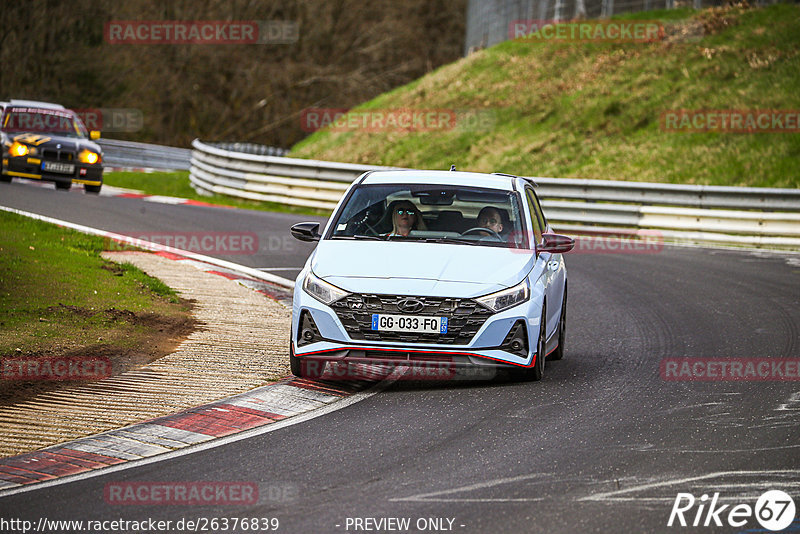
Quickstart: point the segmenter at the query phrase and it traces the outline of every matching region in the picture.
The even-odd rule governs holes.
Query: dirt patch
[[[729,28],[738,24],[739,16],[742,10],[750,9],[751,7],[748,2],[744,1],[730,4],[726,6],[716,7],[703,11],[698,14],[698,19],[702,22],[704,30],[707,35],[715,35]]]
[[[243,392],[289,375],[289,367],[285,341],[289,331],[290,310],[258,293],[224,277],[152,254],[136,252],[108,252],[103,257],[132,264],[174,289],[177,297],[188,298],[170,306],[160,306],[160,299],[153,299],[143,308],[114,301],[98,307],[77,302],[75,307],[58,306],[46,319],[73,325],[70,330],[48,330],[36,338],[36,348],[27,349],[29,354],[38,350],[41,358],[56,355],[103,358],[113,361],[113,376],[87,381],[21,382],[0,380],[0,457],[19,454],[173,413]],[[40,311],[27,312],[33,324],[26,325],[30,331],[55,301],[51,299]],[[1,354],[24,355],[24,344],[3,347]],[[168,315],[176,319],[161,318],[156,314]],[[41,369],[45,362],[33,362]]]
[[[94,310],[68,305],[60,304],[47,309],[51,312],[66,312],[85,318],[100,318],[110,323],[108,339],[116,339],[119,343],[103,342],[77,348],[65,346],[52,348],[29,353],[18,351],[2,355],[1,358],[48,359],[59,359],[68,360],[74,358],[109,361],[111,365],[111,376],[116,376],[130,370],[142,367],[173,352],[192,332],[202,329],[204,325],[188,313],[171,316],[111,308],[104,310]],[[81,382],[77,380],[58,381],[52,380],[41,380],[31,381],[6,379],[3,374],[0,383],[0,406],[10,406],[30,399],[42,393],[57,391]],[[184,304],[191,309],[192,302],[184,300]],[[135,327],[131,333],[131,326]]]
[[[117,263],[106,261],[100,268],[111,272],[115,276],[124,276],[124,269]]]
[[[159,332],[174,333],[179,336],[185,329],[187,322],[194,321],[188,316],[167,316],[149,312],[135,312],[130,310],[111,308],[104,310],[96,310],[60,303],[56,306],[51,306],[47,308],[48,313],[67,312],[85,318],[94,318],[99,317],[107,321],[122,322],[137,326],[143,326],[154,329]],[[182,299],[182,303],[190,307],[193,301]],[[199,328],[199,323],[195,321],[192,325]]]

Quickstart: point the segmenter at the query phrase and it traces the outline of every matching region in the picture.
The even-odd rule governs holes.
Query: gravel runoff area
[[[96,382],[69,384],[55,391],[41,394],[15,404],[0,407],[0,456],[11,456],[173,413],[249,390],[289,375],[287,351],[291,311],[282,304],[227,278],[201,270],[191,262],[171,260],[156,254],[126,251],[102,253],[104,257],[116,262],[129,262],[170,286],[182,297],[194,301],[193,315],[202,326],[181,343],[173,353],[140,368]]]

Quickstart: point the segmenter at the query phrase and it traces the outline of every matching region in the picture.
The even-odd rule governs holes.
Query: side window
[[[539,222],[540,227],[542,232],[546,231],[547,225],[538,197],[534,192],[531,192],[532,197],[534,203],[536,207],[536,211]]]
[[[537,201],[534,194],[530,189],[526,189],[526,196],[532,219],[531,221],[534,235],[535,244],[540,244],[542,240],[543,227],[542,222],[543,218]]]

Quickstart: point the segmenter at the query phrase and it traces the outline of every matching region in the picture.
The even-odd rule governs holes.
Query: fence
[[[106,167],[119,167],[150,168],[172,170],[188,170],[192,151],[188,149],[142,143],[101,138],[98,142],[103,150],[103,160]]]
[[[749,188],[648,183],[558,178],[533,178],[546,215],[558,230],[575,233],[616,232],[622,230],[656,230],[668,240],[800,249],[800,189]],[[219,194],[297,206],[332,209],[352,181],[367,170],[391,168],[240,153],[223,149],[195,140],[191,160],[190,179],[194,189],[207,194]]]
[[[169,170],[190,170],[191,149],[109,139],[103,139],[97,140],[103,149],[103,158],[107,167],[115,167],[151,168]],[[208,145],[230,151],[259,155],[282,156],[287,152],[285,149],[252,143],[223,143],[208,143]]]
[[[464,54],[468,55],[471,51],[491,46],[509,39],[510,35],[509,29],[512,22],[525,20],[552,21],[605,18],[621,13],[690,6],[696,9],[727,4],[726,0],[468,0]],[[757,4],[773,3],[774,0],[756,0]]]

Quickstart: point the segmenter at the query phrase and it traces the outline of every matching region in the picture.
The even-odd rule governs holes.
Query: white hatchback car
[[[294,291],[290,351],[291,368],[294,375],[315,378],[322,376],[328,362],[348,363],[409,364],[440,361],[454,366],[506,368],[526,379],[537,380],[543,377],[545,359],[563,358],[566,316],[567,274],[562,254],[572,249],[574,240],[552,233],[530,180],[512,175],[438,171],[369,171],[358,178],[346,192],[320,235],[318,222],[294,224],[291,231],[298,240],[320,241],[298,277]]]

